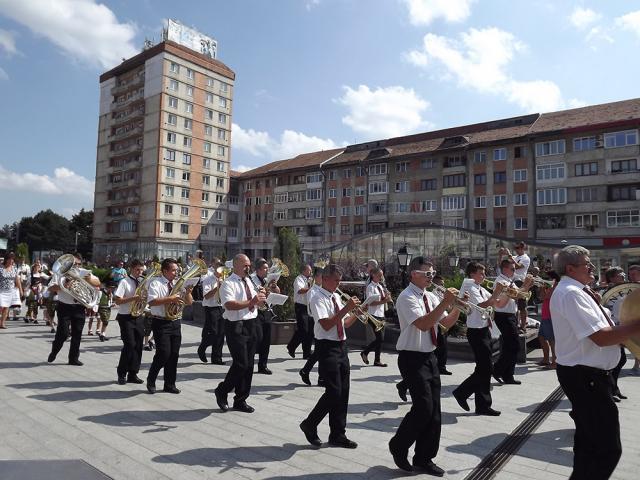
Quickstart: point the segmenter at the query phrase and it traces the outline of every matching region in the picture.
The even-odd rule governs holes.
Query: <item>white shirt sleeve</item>
[[[126,278],[120,281],[114,294],[114,296],[119,298],[122,299],[126,298],[127,290],[127,282]]]
[[[202,281],[203,295],[207,294],[217,286],[217,277],[213,274],[207,274]]]
[[[583,339],[610,325],[604,318],[603,315],[597,315],[597,318],[594,322],[594,311],[596,312],[600,309],[591,299],[577,291],[570,290],[565,293],[563,304],[566,318],[572,318],[573,320],[570,325],[575,334],[577,339]]]
[[[147,300],[150,304],[151,301],[161,297],[161,293],[160,288],[162,284],[160,280],[152,280],[149,285],[148,290]]]

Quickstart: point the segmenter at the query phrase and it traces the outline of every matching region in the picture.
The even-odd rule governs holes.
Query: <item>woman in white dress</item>
[[[19,298],[23,296],[22,289],[15,262],[15,254],[9,253],[0,267],[0,329],[7,329],[6,323],[10,307],[14,303],[16,296]]]

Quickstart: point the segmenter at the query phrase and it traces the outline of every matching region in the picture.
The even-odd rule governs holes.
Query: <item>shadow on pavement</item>
[[[9,369],[13,368],[17,369],[28,368],[32,368],[42,366],[49,364],[44,360],[41,362],[0,362],[0,369]]]
[[[68,402],[86,400],[115,400],[128,398],[143,394],[147,395],[147,390],[123,391],[117,391],[111,390],[107,391],[93,390],[73,390],[71,391],[58,392],[49,394],[42,394],[32,395],[28,397],[37,400],[47,401]]]
[[[197,409],[195,410],[151,410],[125,411],[113,412],[101,415],[80,417],[78,420],[116,427],[161,427],[166,423],[177,423],[201,421],[206,418],[212,413],[212,409]]]
[[[115,381],[43,381],[41,382],[36,382],[16,384],[10,384],[6,386],[8,387],[19,389],[48,390],[51,390],[59,388],[85,388],[98,387],[115,384]]]
[[[355,473],[337,472],[313,474],[304,474],[296,476],[278,476],[266,477],[265,480],[350,480],[375,479],[380,480],[402,478],[417,478],[416,476],[404,472],[398,469],[392,469],[385,466],[372,466],[366,472]]]

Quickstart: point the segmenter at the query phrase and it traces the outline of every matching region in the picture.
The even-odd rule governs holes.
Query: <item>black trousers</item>
[[[575,423],[574,446],[574,462],[571,480],[604,480],[610,477],[619,461],[622,451],[618,410],[612,398],[612,387],[610,372],[589,367],[577,366],[570,367],[557,365],[557,376],[560,384],[571,403],[572,407],[570,414]]]
[[[317,341],[315,341],[316,345],[312,352],[307,359],[302,369],[302,371],[307,372],[305,373],[310,373],[313,367],[318,361],[318,354]]]
[[[263,369],[267,367],[269,352],[270,352],[271,338],[272,314],[267,311],[260,311],[255,322],[256,332],[256,352],[258,356],[258,369]]]
[[[310,355],[314,337],[314,323],[313,318],[308,315],[307,310],[307,306],[299,303],[295,303],[294,307],[296,318],[296,330],[287,346],[288,350],[294,352],[301,343],[302,345],[303,357],[306,358]]]
[[[117,373],[119,377],[127,375],[136,375],[139,371],[141,362],[144,339],[144,316],[135,317],[129,314],[118,314],[116,318],[119,324],[121,339],[123,343],[119,363],[117,367]]]
[[[211,362],[222,362],[222,352],[224,343],[225,331],[224,332],[225,320],[223,317],[223,307],[204,307],[205,319],[201,334],[201,342],[198,350],[205,350],[210,346],[212,347]]]
[[[374,340],[367,345],[363,351],[363,353],[367,354],[373,351],[375,356],[374,362],[379,362],[380,360],[382,346],[384,333],[384,328],[376,332],[374,325],[367,321],[367,324],[372,330],[375,336]],[[384,318],[378,317],[374,317],[380,320],[384,320]]]
[[[79,359],[79,351],[82,333],[85,322],[85,306],[78,304],[67,304],[59,301],[57,306],[58,318],[58,324],[55,337],[52,345],[52,349],[51,353],[55,356],[59,353],[65,341],[70,329],[71,335],[71,339],[68,357],[69,361],[75,361]]]
[[[613,394],[621,393],[618,387],[618,380],[621,370],[627,361],[626,354],[624,347],[620,345],[620,353],[621,353],[619,362],[614,369],[610,372],[612,373],[611,378],[613,390]]]
[[[177,367],[181,342],[181,320],[170,321],[154,317],[152,319],[152,329],[156,345],[156,349],[154,357],[148,373],[147,382],[154,385],[160,369],[164,368],[164,387],[175,386],[177,373]]]
[[[218,385],[217,390],[225,395],[235,390],[234,404],[238,404],[244,402],[249,397],[254,367],[256,346],[255,318],[250,320],[230,321],[226,321],[225,330],[227,344],[232,358],[232,363],[223,381]]]
[[[441,431],[441,410],[440,399],[441,387],[439,370],[434,352],[421,352],[401,350],[398,356],[398,364],[404,383],[408,386],[411,396],[412,406],[410,410],[405,416],[389,444],[391,449],[402,454],[408,453],[410,447],[415,443],[415,449],[414,460],[423,462],[434,458],[438,454]]]
[[[497,312],[495,315],[495,322],[501,333],[502,337],[501,351],[498,359],[494,366],[494,372],[496,376],[501,377],[505,380],[512,380],[514,376],[515,367],[520,346],[519,341],[518,322],[515,314]]]
[[[438,327],[439,329],[437,339],[437,344],[436,348],[434,352],[435,353],[439,368],[440,371],[446,370],[446,368],[448,357],[448,346],[447,339],[448,333],[444,332],[444,328]]]
[[[318,354],[319,368],[319,374],[325,383],[325,391],[304,422],[316,428],[328,413],[330,430],[329,440],[339,440],[345,438],[347,413],[349,397],[350,379],[350,365],[348,357],[348,349],[345,341],[316,340],[316,350]]]
[[[467,339],[473,352],[476,365],[473,373],[458,387],[453,391],[467,400],[474,393],[476,411],[488,409],[492,404],[492,399],[490,391],[490,384],[492,369],[491,334],[488,327],[482,328],[467,328]]]

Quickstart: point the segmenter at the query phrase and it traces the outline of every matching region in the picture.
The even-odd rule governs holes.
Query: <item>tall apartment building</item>
[[[304,251],[326,248],[357,235],[406,226],[432,224],[462,227],[510,238],[541,240],[559,244],[563,240],[589,246],[640,246],[640,177],[638,167],[639,150],[640,98],[546,114],[535,114],[348,146],[344,149],[311,153],[275,162],[241,174],[241,216],[244,225],[240,248],[251,256],[270,257],[272,240],[279,228],[286,226],[297,232]]]
[[[169,35],[160,43],[150,47],[100,76],[100,110],[98,134],[94,218],[94,258],[99,261],[109,256],[122,258],[125,254],[142,258],[184,257],[199,248],[209,255],[221,251],[238,236],[237,231],[228,231],[228,216],[238,217],[238,198],[230,194],[230,154],[232,103],[235,74],[231,69],[215,58],[215,41],[170,21],[169,29],[176,26],[190,31],[202,45],[202,52],[192,45],[178,43]]]

